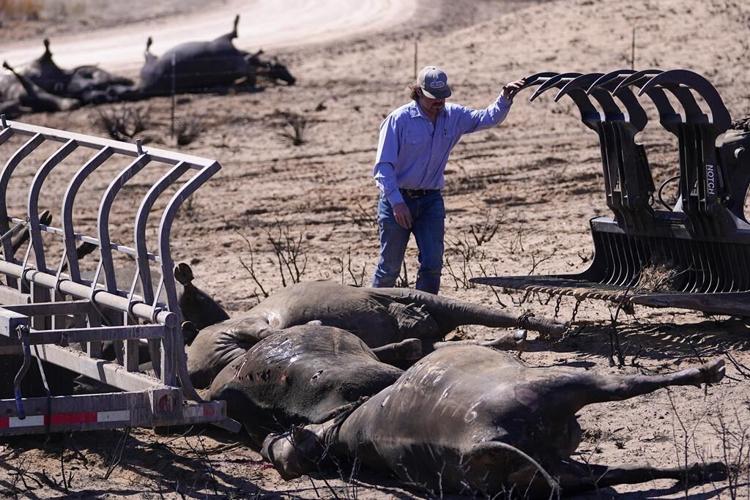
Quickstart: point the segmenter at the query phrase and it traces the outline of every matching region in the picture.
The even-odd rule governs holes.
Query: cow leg
[[[459,326],[473,324],[491,327],[515,327],[538,331],[544,336],[555,338],[561,337],[567,329],[568,325],[549,319],[511,311],[497,309],[478,304],[456,300],[415,290],[397,288],[384,288],[372,293],[386,296],[404,304],[411,304],[429,313],[438,327],[440,337],[443,337]]]
[[[489,341],[485,341],[473,339],[453,341],[448,341],[434,342],[432,345],[433,349],[437,349],[447,347],[459,345],[478,345],[503,350],[510,350],[519,349],[525,343],[527,336],[527,330],[519,329],[513,332],[509,332],[494,339]]]
[[[679,386],[690,385],[697,386],[719,382],[725,375],[724,361],[717,358],[698,367],[683,370],[669,374],[659,375],[639,375],[627,376],[588,374],[588,387],[582,390],[588,392],[585,404],[628,399],[640,395],[650,393],[660,388],[671,386]]]
[[[371,349],[381,362],[389,364],[394,364],[398,365],[404,362],[414,362],[420,359],[423,355],[422,340],[414,338],[409,338],[397,343],[393,343]]]
[[[567,370],[552,371],[548,368],[533,369],[545,374],[543,384],[538,383],[542,377],[532,375],[525,382],[528,393],[558,408],[565,408],[573,414],[588,404],[622,400],[649,393],[668,386],[712,384],[720,381],[725,375],[724,360],[716,359],[698,367],[682,370],[674,373],[661,375],[609,375]]]
[[[727,467],[722,462],[716,462],[704,464],[695,464],[689,468],[678,467],[674,468],[658,468],[647,466],[610,467],[599,465],[585,464],[574,461],[566,461],[561,464],[559,479],[561,489],[563,494],[568,494],[621,484],[636,484],[658,479],[666,479],[681,480],[691,484],[698,484],[710,481],[721,481],[727,478]]]
[[[491,494],[502,492],[516,492],[524,498],[551,498],[580,492],[620,484],[634,484],[659,479],[683,480],[690,484],[724,480],[727,474],[727,467],[722,463],[696,464],[689,468],[657,468],[648,466],[616,467],[586,464],[567,459],[561,460],[536,448],[532,457],[522,450],[507,443],[491,441],[477,444],[462,458],[462,476],[458,481],[478,491]]]

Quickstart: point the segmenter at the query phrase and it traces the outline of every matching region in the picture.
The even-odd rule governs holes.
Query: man
[[[410,234],[414,234],[419,252],[419,268],[416,285],[417,289],[437,294],[439,290],[444,248],[444,226],[445,210],[441,191],[444,186],[444,173],[450,152],[463,135],[492,127],[502,122],[508,114],[513,97],[523,84],[521,80],[506,85],[495,102],[485,109],[476,110],[444,101],[452,94],[445,71],[435,66],[426,66],[419,74],[416,84],[411,87],[411,102],[391,112],[381,124],[378,148],[373,174],[381,193],[378,209],[378,219],[380,235],[380,258],[373,280],[373,287],[393,287],[399,274]]]

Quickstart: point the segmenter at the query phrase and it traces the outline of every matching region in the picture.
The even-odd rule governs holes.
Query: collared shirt
[[[438,115],[434,124],[423,112],[415,100],[391,112],[381,124],[379,141],[373,174],[376,184],[392,205],[403,202],[399,188],[412,189],[442,189],[444,185],[444,173],[450,152],[464,134],[486,129],[501,123],[507,115],[511,105],[510,101],[500,95],[495,102],[485,109],[478,110],[447,102],[444,108]]]

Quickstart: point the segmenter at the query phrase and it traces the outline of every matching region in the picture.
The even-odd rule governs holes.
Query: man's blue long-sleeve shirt
[[[444,173],[450,152],[464,134],[490,128],[502,122],[508,113],[512,102],[500,95],[495,102],[485,109],[477,110],[447,102],[434,124],[424,114],[416,101],[412,101],[389,114],[381,124],[379,141],[373,175],[378,187],[392,205],[403,202],[399,188],[414,189],[442,189],[444,185]]]

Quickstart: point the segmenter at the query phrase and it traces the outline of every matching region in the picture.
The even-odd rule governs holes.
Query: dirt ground
[[[295,280],[330,279],[351,284],[367,284],[377,259],[377,236],[374,215],[377,192],[370,176],[380,120],[408,98],[406,88],[414,76],[415,46],[419,67],[430,62],[442,66],[451,77],[456,102],[479,108],[491,103],[504,83],[540,71],[602,72],[630,67],[633,41],[636,68],[689,68],[712,80],[735,119],[750,114],[750,4],[737,0],[596,0],[518,1],[462,0],[420,3],[417,17],[384,32],[277,53],[299,80],[294,87],[267,85],[261,92],[179,97],[176,109],[177,124],[200,125],[201,133],[181,151],[219,160],[223,168],[181,213],[172,234],[175,257],[192,264],[199,286],[219,299],[232,314],[249,309],[267,294]],[[575,335],[554,344],[533,337],[520,356],[533,366],[572,366],[604,373],[665,373],[717,356],[726,359],[728,376],[722,383],[704,390],[692,387],[665,390],[630,400],[587,407],[579,414],[585,437],[574,458],[592,463],[673,466],[721,459],[732,466],[732,481],[689,488],[667,480],[601,490],[587,498],[750,498],[749,328],[739,320],[684,311],[636,308],[633,314],[618,313],[618,331],[625,366],[611,367],[610,323],[616,307],[590,300],[578,306]],[[445,197],[448,216],[443,294],[476,302],[554,316],[557,302],[540,296],[520,305],[521,295],[501,293],[468,284],[469,276],[572,272],[586,268],[593,254],[588,219],[607,214],[597,138],[579,120],[572,105],[545,96],[529,104],[522,93],[502,127],[464,137],[449,161]],[[338,475],[317,475],[287,482],[235,437],[209,428],[164,434],[138,429],[42,438],[18,438],[0,443],[0,495],[30,497],[191,497],[409,498],[423,495],[361,470],[347,483]],[[170,134],[170,98],[25,117],[24,122],[103,136],[99,113],[139,110],[148,120],[141,136],[150,146],[177,148]],[[677,144],[653,119],[642,135],[657,182],[676,174]],[[78,13],[47,20],[3,19],[3,35],[19,38],[31,26],[35,35],[81,29]],[[135,213],[137,187],[127,191],[114,221],[127,239]],[[280,266],[273,241],[296,253],[297,271]],[[302,145],[292,145],[289,113],[303,117]],[[464,326],[455,336],[491,339],[489,328]],[[92,199],[80,205],[81,222],[92,224],[97,204]],[[565,297],[559,305],[559,319],[571,319],[576,301]],[[417,249],[409,249],[407,279],[413,285]],[[130,13],[157,2],[131,1]],[[474,235],[492,235],[479,245]],[[112,19],[99,4],[97,15]],[[20,208],[24,194],[19,190],[15,202]]]

